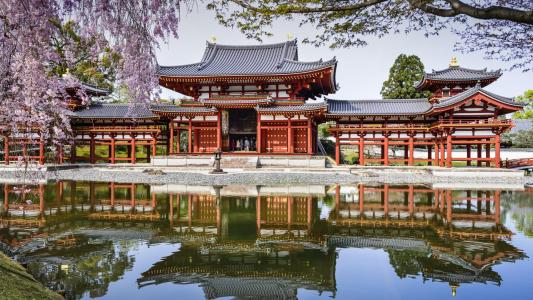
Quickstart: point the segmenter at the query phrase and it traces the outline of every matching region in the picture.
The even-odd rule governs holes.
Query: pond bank
[[[254,170],[238,169],[227,169],[227,174],[217,175],[209,174],[209,169],[174,168],[170,167],[162,168],[154,168],[148,165],[124,166],[79,166],[75,168],[63,169],[57,169],[49,168],[45,171],[40,172],[38,176],[30,171],[25,178],[35,178],[40,177],[44,180],[66,180],[157,184],[186,184],[209,185],[252,184],[341,184],[363,182],[375,182],[405,184],[422,183],[471,183],[524,184],[533,183],[533,177],[524,177],[522,172],[500,169],[453,168],[449,169],[444,168],[384,167],[303,169],[258,169]],[[4,168],[0,170],[0,179],[7,181],[17,181],[20,173],[14,169]]]
[[[29,274],[26,271],[22,266],[0,252],[0,299],[52,299],[56,300],[63,299],[63,297],[45,288],[42,284],[37,281]]]

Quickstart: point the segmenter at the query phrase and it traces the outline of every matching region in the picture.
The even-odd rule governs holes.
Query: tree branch
[[[491,19],[507,20],[519,23],[533,25],[533,10],[522,10],[499,6],[491,6],[483,8],[470,5],[458,0],[443,0],[450,4],[450,8],[442,8],[436,7],[423,0],[410,0],[411,5],[425,12],[443,17],[451,17],[463,14],[473,18],[486,20]]]
[[[299,6],[287,4],[286,5],[283,10],[283,13],[288,14],[299,14],[314,13],[337,12],[342,12],[358,10],[362,9],[379,4],[390,0],[364,0],[355,4],[340,6],[331,5],[329,6],[324,5],[319,7]],[[265,9],[260,8],[251,4],[245,0],[229,0],[232,2],[244,8],[257,12],[265,12]],[[272,12],[276,11],[276,8],[267,9]]]

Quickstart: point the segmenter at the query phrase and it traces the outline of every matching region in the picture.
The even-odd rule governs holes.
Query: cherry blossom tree
[[[67,107],[69,95],[67,90],[76,91],[76,97],[88,101],[83,88],[78,79],[68,74],[58,74],[52,71],[56,65],[67,66],[76,64],[75,50],[72,45],[62,45],[62,55],[58,55],[57,50],[51,38],[57,35],[61,27],[56,25],[73,21],[78,24],[80,36],[93,40],[86,52],[95,59],[110,50],[120,53],[121,59],[116,71],[117,85],[126,86],[131,104],[147,104],[159,90],[158,79],[156,75],[157,65],[154,51],[159,45],[159,41],[177,36],[180,7],[186,0],[0,0],[0,112],[1,134],[28,139],[42,139],[47,145],[62,144],[69,141],[71,133]]]

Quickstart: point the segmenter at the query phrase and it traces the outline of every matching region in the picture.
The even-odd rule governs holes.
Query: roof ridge
[[[405,102],[424,101],[428,101],[428,99],[426,98],[422,98],[402,99],[353,99],[349,100],[343,99],[337,99],[325,98],[327,102],[328,101],[335,101],[354,102],[374,102],[378,101],[395,102]]]
[[[333,62],[337,62],[335,57],[331,59],[326,61],[325,61],[322,59],[321,59],[314,61],[303,61],[293,60],[285,58],[284,61],[292,63],[301,64],[303,65],[318,64],[326,65]]]
[[[502,69],[487,71],[487,68],[481,69],[474,69],[458,66],[456,67],[449,67],[445,69],[439,70],[432,70],[432,72],[430,73],[425,73],[426,76],[426,74],[430,75],[441,74],[447,72],[451,70],[461,70],[468,71],[476,73],[500,73]]]
[[[286,45],[290,47],[292,43],[295,46],[297,46],[297,39],[293,39],[288,41],[276,43],[267,44],[245,45],[240,45],[222,44],[214,43],[207,41],[208,48],[209,47],[213,47],[216,45],[220,49],[244,49],[265,48],[278,48]]]
[[[167,66],[163,66],[158,64],[158,68],[171,68],[184,67],[188,67],[193,66],[200,65],[204,62],[200,61],[202,62],[191,63],[189,64],[177,65]]]

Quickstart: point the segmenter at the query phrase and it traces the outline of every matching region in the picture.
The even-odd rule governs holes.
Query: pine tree
[[[416,83],[423,78],[424,72],[424,66],[419,57],[415,55],[411,55],[399,54],[389,72],[389,77],[383,84],[381,94],[384,99],[404,99],[429,97],[430,93],[427,91],[418,91],[414,88]]]

